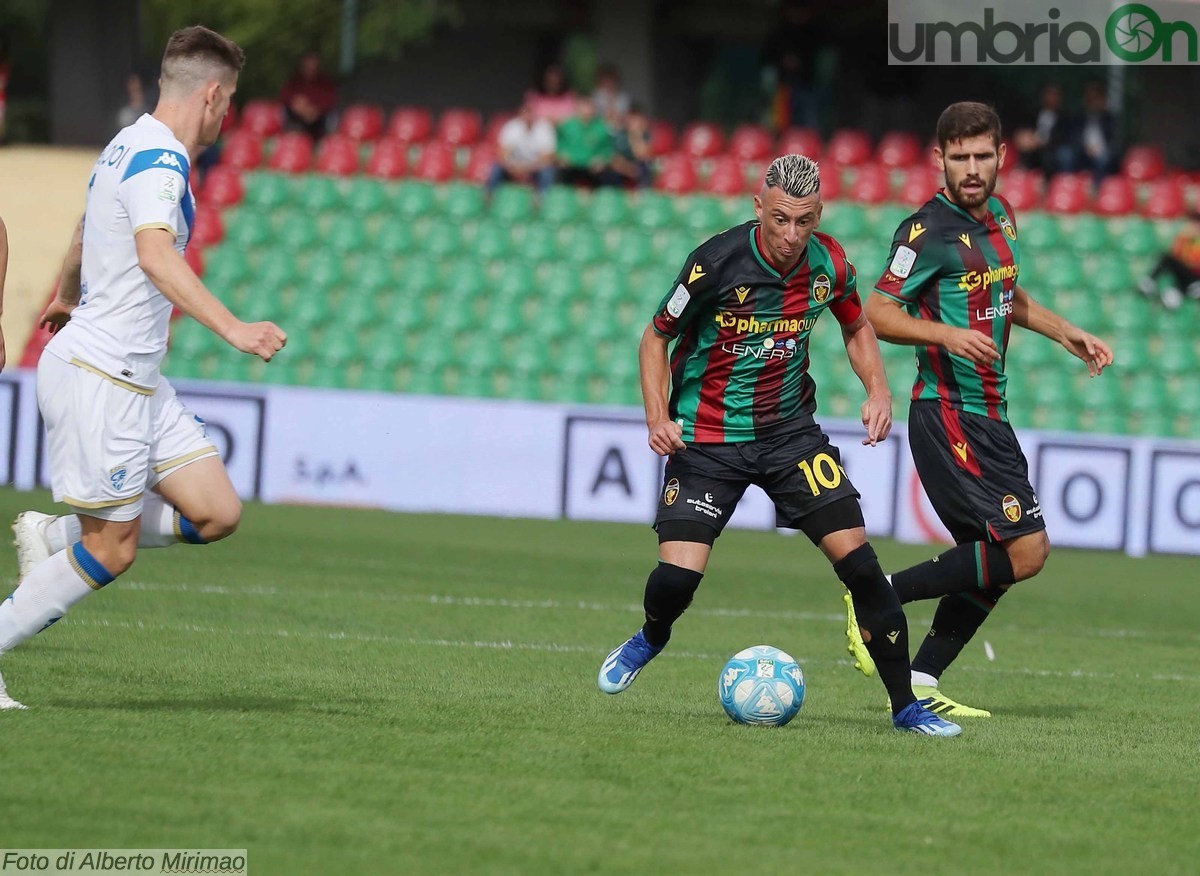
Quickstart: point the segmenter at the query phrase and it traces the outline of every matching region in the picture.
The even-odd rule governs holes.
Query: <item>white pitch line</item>
[[[429,647],[486,649],[490,650],[588,654],[603,656],[609,646],[589,646],[574,644],[478,640],[432,639],[353,633],[342,631],[258,630],[211,627],[193,624],[153,624],[137,621],[79,618],[66,618],[61,623],[68,625],[128,629],[140,631],[189,633],[354,642]],[[1153,681],[1183,683],[1200,683],[1200,676],[1158,673],[1147,675],[1139,673],[1123,674],[1082,670],[1053,670],[1013,667],[980,666],[962,668],[966,671],[987,674],[1018,675],[1032,677],[1049,677],[1076,680],[1112,680],[1133,678]],[[713,662],[726,659],[730,655],[677,650],[664,652],[664,656],[676,659],[693,659]],[[798,656],[797,661],[806,665],[828,665],[849,666],[849,660],[822,660]]]

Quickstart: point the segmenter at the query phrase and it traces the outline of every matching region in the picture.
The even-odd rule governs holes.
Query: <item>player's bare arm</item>
[[[8,261],[8,240],[6,227],[2,219],[0,219],[0,315],[2,315],[3,307],[3,297]],[[6,363],[6,358],[3,334],[0,329],[0,370]]]
[[[999,351],[993,339],[979,331],[952,327],[936,321],[918,319],[911,316],[903,310],[901,303],[883,294],[872,294],[866,304],[866,314],[878,338],[891,343],[914,345],[934,345],[943,347],[953,354],[979,364],[989,364],[999,358]]]
[[[184,313],[192,317],[240,351],[256,355],[268,362],[285,345],[287,337],[283,330],[271,322],[246,323],[239,320],[214,296],[210,293],[174,247],[175,234],[162,228],[153,227],[140,230],[135,237],[140,267],[163,295]]]
[[[1076,326],[1058,314],[1045,307],[1031,297],[1019,284],[1015,290],[1013,302],[1013,320],[1016,324],[1054,340],[1086,364],[1090,375],[1097,376],[1114,361],[1112,350],[1104,341]]]
[[[649,436],[648,441],[650,447],[660,456],[669,456],[686,448],[681,436],[683,428],[669,417],[668,397],[669,379],[668,340],[655,332],[652,326],[648,325],[643,334],[639,347],[639,359],[641,386]]]
[[[64,257],[56,289],[56,293],[39,319],[39,326],[54,334],[68,322],[74,309],[80,300],[81,290],[82,243],[83,225],[83,218],[74,229],[71,242]]]
[[[853,322],[842,326],[843,339],[849,361],[868,394],[861,407],[861,418],[868,435],[861,443],[873,446],[887,438],[892,424],[892,399],[877,336],[865,314],[861,313]]]

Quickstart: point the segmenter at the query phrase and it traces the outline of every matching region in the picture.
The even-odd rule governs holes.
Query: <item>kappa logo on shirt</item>
[[[182,171],[182,166],[174,153],[168,152],[163,152],[153,163],[153,165],[163,165],[173,167]]]

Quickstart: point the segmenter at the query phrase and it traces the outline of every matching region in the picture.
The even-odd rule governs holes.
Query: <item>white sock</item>
[[[70,551],[64,550],[56,553],[33,568],[16,591],[0,604],[0,653],[8,651],[37,634],[66,614],[69,608],[94,591],[80,575],[70,561]]]
[[[889,585],[892,585],[892,576],[888,573],[885,577]]]
[[[144,497],[138,548],[157,548],[171,546],[181,542],[175,528],[176,509],[158,494],[150,493]],[[72,514],[57,517],[44,524],[44,532],[51,554],[56,553],[65,549],[81,539],[81,525],[77,516]]]
[[[914,686],[925,686],[937,688],[939,683],[938,678],[923,672],[914,671],[911,672],[911,684]]]

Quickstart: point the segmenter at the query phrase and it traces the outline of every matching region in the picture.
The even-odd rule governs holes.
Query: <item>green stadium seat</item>
[[[1053,260],[1050,270],[1041,272],[1042,280],[1054,297],[1056,308],[1061,310],[1060,300],[1059,296],[1063,293],[1079,295],[1087,286],[1080,260],[1070,256],[1062,255]]]
[[[582,281],[580,268],[570,263],[561,262],[548,265],[544,269],[538,284],[540,295],[545,301],[558,301],[571,302],[582,300]]]
[[[355,288],[357,292],[374,296],[387,296],[391,294],[396,285],[392,272],[391,261],[388,257],[377,252],[368,252],[361,257],[354,272]]]
[[[846,200],[839,200],[826,206],[823,212],[821,226],[822,230],[834,236],[848,248],[851,239],[871,236],[866,209],[862,205]]]
[[[630,214],[627,195],[623,191],[613,188],[603,188],[596,191],[592,197],[587,213],[588,220],[602,226],[617,226],[622,225],[627,221]]]
[[[281,314],[280,319],[293,326],[293,333],[298,327],[309,331],[327,326],[334,319],[333,308],[329,297],[319,290],[308,289],[298,294],[292,306],[287,310],[286,315]],[[294,339],[289,335],[289,350],[295,348]]]
[[[1126,257],[1119,254],[1109,254],[1098,257],[1088,274],[1091,290],[1113,298],[1123,295],[1128,295],[1134,287],[1134,280]],[[1101,299],[1101,307],[1110,304],[1107,310],[1113,310],[1109,299]]]
[[[885,204],[875,207],[868,207],[866,213],[872,238],[881,242],[881,246],[886,246],[890,247],[890,243],[901,223],[905,221],[913,212],[909,207],[895,204]]]
[[[358,288],[347,294],[339,305],[333,308],[334,325],[344,328],[354,330],[368,329],[377,324],[379,317],[376,297],[365,294]]]
[[[266,246],[273,236],[272,228],[267,214],[244,206],[234,212],[226,222],[225,242],[244,250],[253,251]]]
[[[543,197],[540,213],[541,221],[557,226],[574,223],[581,218],[581,209],[580,196],[577,188],[573,186],[557,185],[550,188]]]
[[[389,256],[402,256],[414,251],[415,241],[411,226],[406,220],[395,217],[389,217],[377,228],[374,239],[374,247],[380,252]]]
[[[338,182],[331,177],[316,175],[299,176],[299,187],[297,203],[305,209],[318,214],[339,208],[343,204],[344,198]]]
[[[1153,317],[1149,304],[1131,291],[1125,297],[1113,299],[1118,303],[1111,315],[1112,328],[1123,337],[1138,338],[1150,330],[1153,323]],[[1133,351],[1129,349],[1137,344],[1125,344],[1115,355],[1125,359]]]
[[[365,176],[352,179],[347,184],[343,203],[348,210],[359,216],[368,216],[384,212],[388,207],[389,199],[387,189],[382,181]]]
[[[1143,436],[1171,436],[1175,431],[1172,417],[1160,409],[1152,409],[1141,412],[1132,419],[1133,427],[1130,431]]]
[[[349,254],[359,252],[367,247],[367,235],[363,224],[351,216],[343,214],[338,218],[332,221],[322,241],[322,246],[327,246],[335,253],[343,257]]]
[[[249,278],[252,282],[264,288],[277,290],[295,283],[297,276],[297,256],[280,249],[269,249],[260,256]]]
[[[1106,221],[1100,217],[1090,214],[1081,214],[1070,220],[1066,242],[1072,252],[1082,255],[1098,254],[1106,251],[1112,246]]]
[[[205,250],[204,282],[219,294],[232,287],[245,281],[249,275],[250,269],[245,253],[240,249],[228,244],[224,244]]]
[[[288,210],[280,216],[274,237],[276,242],[291,252],[304,252],[312,248],[321,236],[315,216],[308,212],[297,210]]]
[[[1035,253],[1049,253],[1057,249],[1060,245],[1062,238],[1059,224],[1053,215],[1036,211],[1029,211],[1018,217],[1018,242],[1024,247]]]
[[[1198,359],[1195,346],[1191,337],[1178,335],[1168,335],[1163,338],[1161,348],[1156,357],[1159,373],[1164,373],[1168,375],[1195,375],[1200,374],[1200,363]]]
[[[534,293],[536,286],[536,280],[533,267],[524,262],[511,261],[504,264],[503,269],[499,272],[494,281],[491,293],[491,299],[500,301],[506,306],[517,304]]]
[[[723,231],[727,227],[725,217],[723,204],[721,199],[708,195],[693,195],[687,197],[677,198],[680,223],[690,232],[702,239]]]
[[[509,257],[513,249],[507,229],[495,224],[488,223],[479,228],[472,242],[472,250],[474,257],[488,262]]]
[[[459,226],[453,223],[439,223],[430,228],[428,234],[421,240],[420,250],[428,256],[437,260],[447,260],[464,252],[464,246]]]
[[[466,183],[454,183],[439,187],[438,198],[441,205],[441,214],[460,220],[480,217],[485,213],[484,190],[478,185]]]
[[[397,184],[393,200],[393,204],[396,211],[400,216],[411,218],[428,217],[436,212],[436,200],[434,187],[430,184],[413,180],[408,180]]]
[[[656,229],[668,227],[675,222],[674,211],[670,197],[662,193],[653,191],[642,191],[638,195],[633,206],[633,219],[635,223],[646,229]]]
[[[319,249],[311,254],[308,258],[302,274],[304,285],[314,290],[335,290],[341,287],[345,280],[343,258],[341,254],[327,249]]]
[[[503,185],[498,188],[494,194],[491,206],[491,215],[494,220],[506,224],[531,221],[534,214],[534,194],[530,188],[520,185]]]
[[[630,228],[623,231],[619,236],[618,242],[613,255],[613,263],[623,269],[636,269],[650,266],[660,257],[651,237],[645,230],[637,228]]]
[[[605,264],[597,266],[585,274],[584,285],[584,298],[606,308],[614,308],[618,303],[631,299],[627,270],[616,264]],[[612,317],[610,312],[597,313],[591,315],[598,321]]]
[[[1109,225],[1111,238],[1116,249],[1127,256],[1140,257],[1151,256],[1159,251],[1160,246],[1153,222],[1137,217],[1130,217],[1123,220],[1111,220]]]
[[[604,238],[604,233],[601,229],[585,224],[564,226],[557,234],[558,251],[563,259],[577,265],[582,266],[603,261],[609,257]]]
[[[268,210],[280,207],[292,201],[293,196],[286,178],[277,174],[261,172],[246,173],[243,177],[244,198],[243,205]]]
[[[683,230],[665,229],[656,236],[656,247],[658,251],[656,262],[660,264],[667,270],[678,272],[690,254],[702,241],[689,232]]]
[[[551,226],[540,223],[535,223],[526,226],[522,229],[513,229],[520,233],[516,239],[515,250],[520,256],[533,263],[551,262],[557,259],[559,254],[558,243],[554,230]]]

